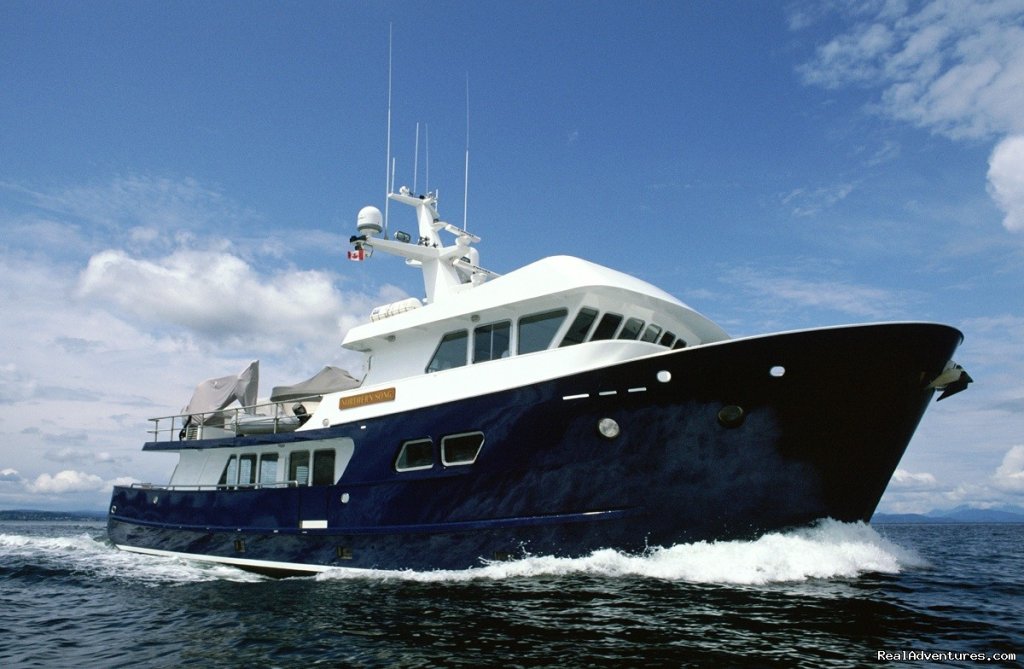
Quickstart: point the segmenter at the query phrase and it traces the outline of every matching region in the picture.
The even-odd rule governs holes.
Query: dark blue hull
[[[111,503],[108,535],[118,546],[162,553],[196,555],[270,572],[345,567],[399,569],[467,568],[489,560],[532,554],[579,556],[604,547],[630,551],[694,540],[743,538],[828,517],[843,521],[868,521],[935,391],[927,386],[950,360],[962,337],[955,328],[928,324],[888,324],[795,332],[670,352],[507,391],[322,430],[230,440],[237,445],[345,437],[355,441],[354,453],[340,480],[332,486],[235,490],[174,490],[163,488],[115,487]],[[474,465],[395,472],[396,447],[404,440],[480,430],[486,441]],[[596,428],[604,417],[614,419],[622,431],[611,439]],[[300,520],[311,517],[326,519],[326,529],[300,528]]]

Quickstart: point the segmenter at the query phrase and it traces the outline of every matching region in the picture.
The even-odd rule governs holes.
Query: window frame
[[[591,334],[589,341],[595,341],[614,340],[625,318],[622,314],[611,312],[605,312],[601,317]],[[607,332],[601,332],[603,326],[605,329],[612,328]],[[606,322],[610,324],[614,321],[614,325],[606,325]]]
[[[401,444],[398,452],[394,460],[394,470],[402,473],[406,472],[419,471],[433,469],[436,461],[436,455],[432,438],[427,437],[404,440]],[[430,458],[429,464],[424,464],[409,466],[401,466],[402,459],[407,453],[410,446],[421,444],[429,444]]]
[[[525,315],[519,318],[516,323],[516,347],[517,356],[547,350],[551,348],[552,343],[568,316],[568,308],[560,307]],[[553,320],[558,319],[557,325],[551,331],[551,335],[543,346],[523,351],[523,345],[524,340],[523,333],[524,324],[528,327],[549,320]]]
[[[485,435],[481,430],[471,431],[446,435],[441,439],[440,450],[442,465],[446,467],[457,466],[466,466],[474,464],[478,459],[483,446],[486,441]],[[471,459],[461,459],[449,461],[446,446],[450,440],[459,439],[464,439],[471,437],[479,437],[479,442],[476,446]]]
[[[309,449],[291,451],[288,455],[288,459],[287,482],[291,485],[298,487],[306,487],[310,485],[312,471],[310,453]],[[306,476],[304,481],[300,481],[297,476],[299,467],[302,465],[295,461],[297,456],[305,455]]]
[[[314,449],[311,455],[310,479],[309,486],[327,486],[336,484],[335,475],[337,455],[335,448],[326,448],[324,449]],[[329,467],[324,465],[325,455],[330,454],[330,463]]]
[[[476,327],[473,332],[472,357],[472,363],[476,364],[504,358],[511,355],[511,345],[512,323],[511,319],[507,319],[490,323]],[[500,330],[504,330],[505,335],[504,348],[495,355],[495,347],[496,333]],[[478,342],[485,338],[488,344],[486,356],[477,357],[481,350]]]
[[[443,335],[428,363],[424,369],[425,373],[433,373],[450,369],[454,369],[467,365],[469,358],[469,330],[465,328],[449,331]],[[462,362],[442,367],[435,367],[436,363],[443,362],[454,361],[447,357],[450,351],[455,353],[457,344],[452,345],[452,342],[456,342],[462,339]],[[446,357],[439,359],[443,349]]]
[[[596,309],[584,306],[577,313],[572,322],[567,329],[558,347],[563,347],[575,345],[586,342],[592,328],[597,321],[600,312]]]

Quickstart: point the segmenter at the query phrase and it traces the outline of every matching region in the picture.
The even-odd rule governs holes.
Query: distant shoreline
[[[101,512],[81,511],[52,511],[30,510],[0,510],[0,521],[61,521],[102,520],[106,518],[106,514]]]

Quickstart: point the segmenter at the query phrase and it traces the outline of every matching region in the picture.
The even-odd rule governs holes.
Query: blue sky
[[[393,143],[398,183],[413,183],[415,123],[430,137],[429,187],[441,191],[441,213],[461,224],[467,78],[469,83],[469,229],[482,237],[481,264],[503,273],[549,254],[573,254],[635,274],[679,296],[736,335],[865,321],[934,320],[958,326],[967,336],[958,358],[978,381],[969,392],[931,407],[880,505],[885,512],[1024,502],[1024,2],[580,2],[77,2],[2,1],[0,8],[0,329],[0,508],[104,508],[113,481],[166,481],[174,458],[140,453],[147,417],[177,413],[201,379],[240,371],[253,358],[261,359],[262,389],[307,378],[325,364],[360,365],[338,348],[343,333],[378,304],[422,292],[420,278],[394,258],[349,264],[344,255],[359,207],[384,202],[388,30],[394,27]],[[393,209],[392,228],[414,229],[404,210]],[[422,147],[417,185],[426,185]]]

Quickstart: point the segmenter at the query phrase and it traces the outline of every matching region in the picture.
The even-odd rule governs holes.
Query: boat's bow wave
[[[733,585],[761,585],[836,578],[852,578],[869,573],[895,574],[905,570],[927,566],[926,562],[914,552],[889,541],[865,523],[842,523],[827,518],[810,527],[766,534],[754,540],[703,541],[653,549],[643,555],[632,555],[609,549],[599,550],[580,558],[533,556],[507,562],[494,562],[472,569],[426,571],[394,570],[336,569],[316,575],[319,580],[357,579],[406,580],[420,582],[470,581],[479,579],[494,580],[551,576],[589,575],[609,578],[636,577],[693,583]]]

